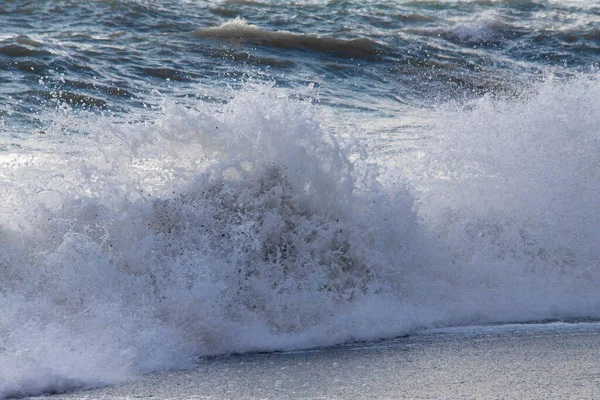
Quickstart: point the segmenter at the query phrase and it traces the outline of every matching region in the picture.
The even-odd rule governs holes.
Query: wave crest
[[[280,48],[304,48],[321,52],[325,52],[343,54],[354,57],[370,57],[378,54],[378,47],[376,43],[368,39],[364,38],[349,40],[340,39],[329,37],[298,34],[283,31],[279,32],[264,31],[255,25],[247,24],[245,20],[238,17],[232,20],[228,21],[217,27],[199,29],[192,32],[195,36],[215,39],[219,40],[240,41],[249,41],[258,43],[263,45],[272,46]]]

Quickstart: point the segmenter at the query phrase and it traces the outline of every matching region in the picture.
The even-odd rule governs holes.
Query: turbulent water
[[[596,1],[451,1],[331,0],[266,1],[4,0],[0,8],[0,398],[112,384],[152,371],[190,367],[199,356],[239,352],[293,349],[398,336],[423,328],[547,320],[600,319],[600,4]]]

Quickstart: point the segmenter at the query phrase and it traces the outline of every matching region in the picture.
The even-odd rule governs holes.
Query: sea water
[[[394,337],[427,328],[553,320],[592,320],[600,318],[600,81],[600,4],[594,1],[374,1],[340,0],[256,1],[14,0],[0,3],[0,398],[114,384],[150,372],[190,367],[201,356],[257,351],[287,350]]]

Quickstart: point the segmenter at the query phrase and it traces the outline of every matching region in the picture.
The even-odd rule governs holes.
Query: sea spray
[[[164,99],[161,114],[152,122],[127,123],[98,115],[83,119],[58,116],[35,150],[3,156],[3,166],[14,179],[3,185],[1,250],[0,381],[1,396],[58,391],[109,384],[151,371],[190,367],[198,356],[261,350],[294,349],[395,336],[421,328],[468,324],[543,320],[550,318],[599,317],[597,209],[598,85],[594,78],[580,78],[565,82],[551,78],[520,97],[505,99],[485,97],[466,106],[423,112],[436,122],[427,130],[431,136],[419,152],[403,153],[405,168],[394,168],[368,156],[359,139],[329,132],[330,116],[311,103],[289,99],[290,92],[270,86],[251,86],[237,92],[226,105],[176,104]]]
[[[600,214],[598,210],[600,168],[597,157],[600,147],[600,89],[596,75],[562,80],[551,77],[527,89],[519,96],[506,99],[487,96],[464,105],[450,105],[433,114],[432,141],[415,157],[412,179],[417,206],[424,228],[434,232],[448,252],[440,276],[450,281],[464,300],[459,302],[465,310],[473,305],[478,311],[472,315],[487,320],[514,320],[597,316],[600,310],[599,285]]]
[[[194,356],[247,351],[285,349],[330,344],[348,340],[386,336],[409,328],[404,318],[391,321],[389,309],[378,315],[367,315],[381,302],[410,296],[412,271],[419,261],[414,247],[417,225],[408,192],[401,188],[395,194],[381,190],[375,167],[367,162],[357,145],[328,134],[309,103],[289,100],[283,91],[269,87],[241,91],[227,106],[202,111],[165,102],[163,116],[153,123],[113,124],[99,117],[88,118],[77,129],[56,122],[45,137],[54,150],[54,159],[33,156],[30,164],[13,164],[13,174],[22,178],[19,188],[8,187],[11,211],[2,227],[3,309],[0,331],[5,339],[2,353],[3,395],[35,393],[106,384],[154,370],[187,367]],[[365,321],[379,328],[373,331],[362,326]],[[84,130],[86,135],[71,133]]]

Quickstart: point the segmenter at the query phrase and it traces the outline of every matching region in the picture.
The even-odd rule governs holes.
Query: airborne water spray
[[[374,316],[372,308],[400,297],[410,297],[410,271],[419,262],[412,242],[419,236],[409,194],[405,189],[391,195],[381,189],[373,168],[356,153],[357,146],[327,133],[310,104],[289,100],[284,92],[269,86],[242,91],[225,107],[203,111],[165,103],[162,117],[151,124],[112,124],[100,118],[85,120],[85,136],[64,136],[58,122],[46,135],[55,138],[53,156],[32,154],[30,163],[12,168],[15,176],[20,176],[20,186],[11,192],[11,214],[3,225],[3,313],[0,325],[5,344],[0,356],[4,380],[1,387],[3,396],[108,384],[138,373],[189,366],[193,357],[242,351],[286,349],[329,344],[355,339],[376,338],[404,331],[411,326],[404,318],[391,320],[389,308]]]
[[[407,155],[409,168],[396,170],[365,157],[358,141],[328,133],[328,118],[310,103],[289,100],[287,92],[268,86],[242,90],[225,106],[186,107],[165,102],[161,116],[151,123],[122,124],[100,117],[86,118],[76,130],[88,135],[63,134],[58,120],[45,136],[53,151],[10,154],[2,161],[14,179],[5,185],[2,203],[0,305],[0,393],[3,397],[114,383],[143,372],[190,367],[198,356],[248,351],[305,348],[349,341],[390,337],[425,327],[599,316],[598,222],[598,81],[581,79],[565,83],[548,81],[522,99],[501,101],[483,97],[467,109],[450,109],[434,113],[436,122],[427,133],[433,136],[421,152]]]

